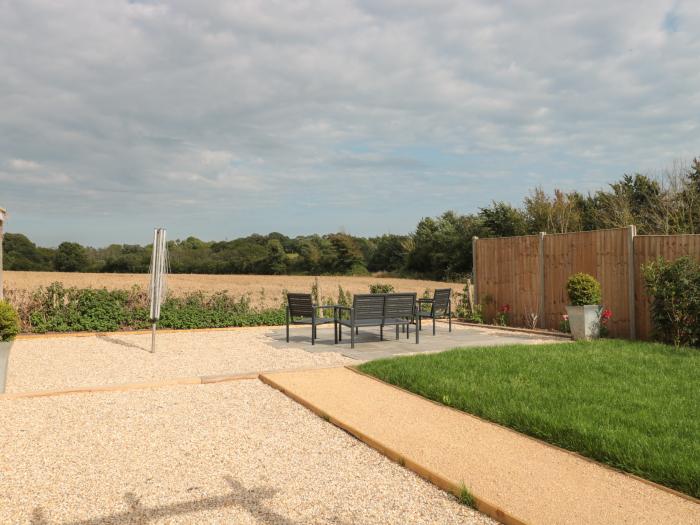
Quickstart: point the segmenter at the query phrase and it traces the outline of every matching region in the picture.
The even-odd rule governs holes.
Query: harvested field
[[[189,386],[140,391],[3,401],[0,416],[0,470],[3,474],[0,492],[0,522],[53,524],[202,523],[273,524],[436,524],[495,523],[488,518],[460,504],[450,496],[257,380],[215,385]]]
[[[253,307],[276,307],[281,303],[283,291],[310,292],[316,277],[311,276],[227,275],[174,274],[168,277],[168,288],[177,295],[197,291],[209,293],[227,291],[235,296],[249,295]],[[66,287],[124,289],[137,285],[146,288],[148,283],[148,274],[138,274],[69,273],[8,271],[4,273],[5,286],[7,290],[31,291],[58,281]],[[396,291],[414,291],[421,294],[427,289],[451,287],[457,292],[462,292],[463,284],[434,281],[392,278],[336,276],[318,276],[320,296],[338,299],[338,285],[354,294],[368,293],[370,284],[385,283],[393,285]]]

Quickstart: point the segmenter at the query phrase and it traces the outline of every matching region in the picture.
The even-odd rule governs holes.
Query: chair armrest
[[[330,305],[314,305],[314,308],[317,309],[326,309],[337,308],[338,306],[339,305],[332,304]]]
[[[333,307],[336,308],[338,310],[343,310],[352,311],[352,309],[353,308],[344,306],[336,305]]]
[[[430,298],[422,298],[417,300],[418,303],[433,303],[434,301],[434,299]]]

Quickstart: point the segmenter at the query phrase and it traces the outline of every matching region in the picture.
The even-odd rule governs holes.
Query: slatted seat
[[[451,333],[451,296],[452,290],[448,288],[446,289],[436,289],[432,299],[419,299],[418,304],[419,308],[417,313],[418,323],[418,330],[422,330],[422,318],[432,318],[433,336],[436,332],[436,324],[435,322],[437,318],[448,318],[449,330]],[[424,304],[431,304],[430,311],[423,311],[420,307]]]
[[[317,337],[317,333],[316,326],[326,324],[335,323],[335,318],[316,317],[318,310],[335,308],[335,305],[319,306],[313,304],[312,294],[296,293],[287,293],[286,321],[286,339],[289,343],[289,326],[302,324],[311,325],[312,328],[311,339],[313,346]]]
[[[342,339],[342,326],[350,327],[351,337],[351,348],[354,348],[355,337],[358,327],[380,326],[380,339],[383,339],[383,330],[384,326],[396,325],[396,335],[398,339],[398,326],[403,325],[408,327],[415,318],[416,293],[406,293],[404,294],[362,294],[354,296],[352,307],[336,307],[336,343]],[[349,312],[348,318],[342,318],[342,312]],[[416,343],[418,343],[418,334],[416,329]],[[407,337],[409,332],[407,328]]]

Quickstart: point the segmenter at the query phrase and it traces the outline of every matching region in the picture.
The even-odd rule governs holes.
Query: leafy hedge
[[[150,327],[148,294],[138,286],[128,290],[121,290],[65,288],[61,283],[54,283],[48,287],[39,289],[23,300],[17,302],[23,331],[36,333],[80,331],[95,331],[99,332],[140,329]],[[247,297],[235,298],[223,292],[207,296],[201,292],[194,292],[181,297],[169,296],[162,305],[159,327],[181,329],[269,325],[279,325],[285,322],[285,313],[283,308],[257,310],[252,308]]]
[[[655,337],[662,341],[677,345],[700,346],[700,264],[689,257],[682,257],[672,262],[667,261],[661,258],[643,267],[647,290],[652,299],[651,304],[651,316]]]

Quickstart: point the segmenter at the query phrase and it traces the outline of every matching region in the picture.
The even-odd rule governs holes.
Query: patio
[[[414,333],[415,327],[411,326],[410,337],[406,339],[406,333],[399,332],[398,341],[395,337],[394,327],[384,328],[384,339],[380,341],[380,331],[378,327],[361,328],[355,339],[356,347],[351,349],[348,328],[343,329],[343,341],[334,345],[332,324],[318,327],[318,337],[315,345],[311,345],[310,326],[295,326],[290,329],[290,343],[286,342],[285,327],[273,327],[265,334],[269,339],[268,344],[276,348],[291,348],[300,349],[313,354],[337,353],[345,357],[361,361],[366,361],[402,355],[439,352],[458,347],[496,346],[514,344],[535,344],[566,341],[560,337],[537,335],[460,325],[453,322],[452,332],[448,331],[447,322],[438,321],[436,335],[432,336],[432,327],[427,323],[421,331],[419,344],[415,343]]]

